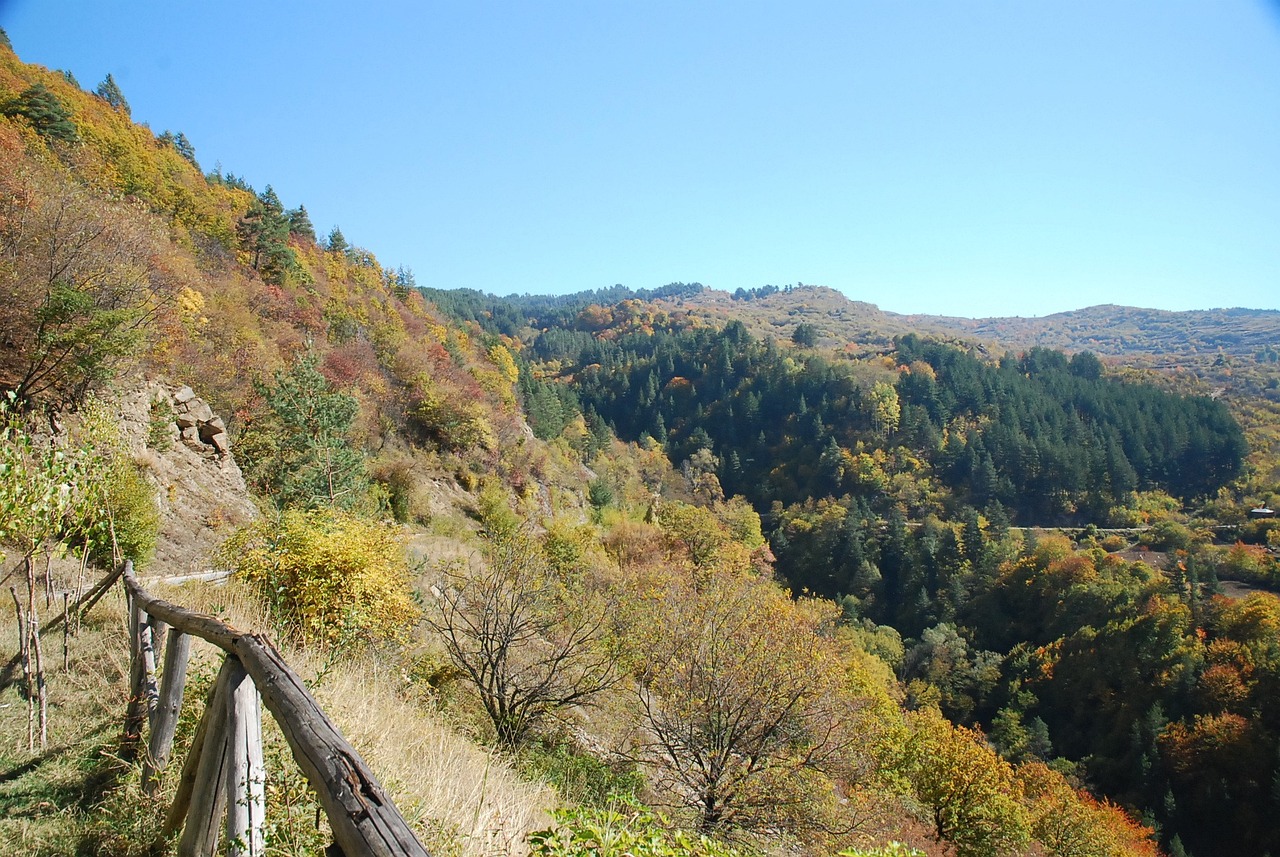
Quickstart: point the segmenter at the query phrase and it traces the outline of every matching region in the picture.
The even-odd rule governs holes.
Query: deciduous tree
[[[121,362],[138,351],[153,320],[170,299],[172,284],[155,274],[155,260],[163,240],[146,215],[125,205],[94,198],[55,171],[30,166],[0,177],[0,385],[13,389],[22,405],[43,397],[57,401],[79,400],[96,384],[115,373]]]
[[[545,720],[568,706],[586,704],[618,679],[616,660],[607,643],[605,613],[576,576],[551,569],[535,544],[519,530],[492,537],[481,560],[470,563],[454,561],[439,565],[434,607],[427,610],[427,622],[439,635],[451,660],[476,694],[495,731],[498,742],[510,748],[521,744]]]
[[[703,832],[732,827],[761,828],[787,820],[801,828],[820,817],[824,796],[834,793],[829,776],[843,769],[858,705],[840,693],[840,669],[818,631],[831,616],[808,602],[796,603],[770,581],[720,572],[692,587],[674,579],[645,596],[635,609],[642,618],[632,632],[642,729],[636,739],[637,751],[667,801],[692,812]]]

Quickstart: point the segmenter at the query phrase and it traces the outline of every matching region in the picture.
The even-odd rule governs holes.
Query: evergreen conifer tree
[[[173,145],[178,154],[195,166],[199,168],[197,161],[194,147],[186,137],[184,133],[179,132],[174,140]]]
[[[78,142],[79,135],[75,125],[70,120],[71,113],[52,92],[42,84],[35,84],[24,91],[4,107],[3,114],[10,117],[23,116],[41,136],[65,142]]]
[[[345,253],[350,247],[339,227],[336,224],[331,230],[326,241],[326,249],[332,253]]]
[[[119,87],[109,72],[95,90],[95,94],[106,102],[114,109],[128,117],[131,113],[130,108]]]
[[[299,205],[298,208],[290,210],[285,213],[288,221],[290,233],[314,242],[317,238],[312,222],[304,205]]]

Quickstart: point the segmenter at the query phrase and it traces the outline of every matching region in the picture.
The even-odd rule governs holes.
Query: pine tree
[[[245,449],[260,449],[260,455],[247,459],[251,475],[283,505],[309,507],[328,505],[349,506],[360,500],[368,484],[362,456],[351,446],[349,438],[358,407],[357,400],[351,395],[334,390],[318,368],[318,357],[309,353],[287,370],[275,372],[274,385],[258,385],[258,391],[268,403],[271,413],[254,431],[258,435],[241,446]]]
[[[350,247],[339,227],[335,225],[330,232],[326,241],[326,249],[331,253],[345,253]]]
[[[315,230],[304,205],[299,205],[298,208],[290,210],[285,213],[288,221],[290,233],[315,243],[316,237]]]
[[[195,166],[199,168],[197,161],[194,147],[186,137],[184,133],[179,132],[176,137],[173,145],[178,154]]]
[[[237,225],[237,232],[244,250],[249,253],[252,267],[259,272],[264,281],[278,285],[283,283],[287,274],[298,265],[292,251],[288,246],[289,221],[284,212],[282,204],[270,185],[254,200],[249,209]]]
[[[55,95],[42,84],[36,84],[24,91],[4,107],[3,114],[9,117],[21,116],[26,119],[41,136],[59,141],[73,143],[79,140],[78,130],[70,118],[70,112]]]
[[[128,104],[112,75],[109,72],[95,90],[95,94],[106,102],[114,109],[128,117],[131,112]]]

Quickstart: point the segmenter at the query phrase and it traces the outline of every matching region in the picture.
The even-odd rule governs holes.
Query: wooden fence
[[[242,632],[210,616],[189,611],[157,598],[141,587],[127,561],[122,568],[130,615],[131,687],[125,722],[125,747],[140,748],[144,725],[150,725],[143,761],[143,788],[150,793],[158,789],[158,776],[168,763],[183,695],[192,636],[206,640],[226,653],[185,762],[175,799],[167,814],[164,831],[167,837],[180,832],[179,857],[213,857],[224,817],[226,844],[233,857],[258,857],[263,854],[264,783],[261,723],[262,702],[277,722],[299,766],[315,790],[336,840],[329,854],[430,857],[355,749],[346,741],[265,635]],[[157,683],[157,661],[164,659]]]

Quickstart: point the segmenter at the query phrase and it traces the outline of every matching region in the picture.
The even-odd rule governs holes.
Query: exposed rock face
[[[175,575],[209,569],[212,553],[234,528],[258,516],[240,470],[232,456],[225,422],[187,386],[175,387],[158,381],[140,381],[120,395],[120,429],[132,455],[157,486],[157,503],[162,520],[155,556],[146,571],[151,574]]]

